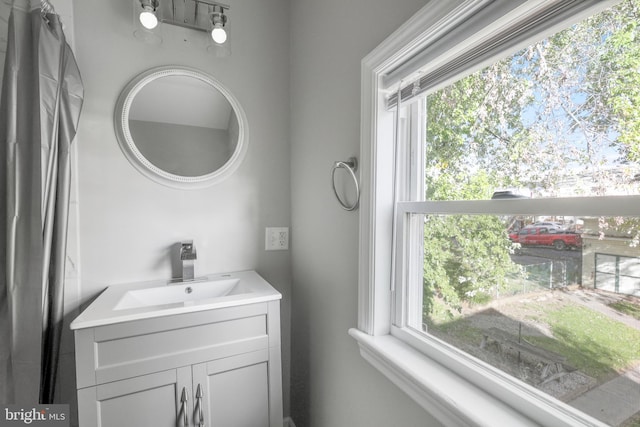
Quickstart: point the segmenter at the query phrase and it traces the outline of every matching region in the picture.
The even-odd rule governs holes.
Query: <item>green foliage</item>
[[[597,192],[603,195],[617,176],[606,174],[612,164],[640,160],[640,28],[638,11],[640,0],[628,0],[611,9],[588,19],[516,53],[511,56],[429,95],[427,102],[427,174],[428,198],[437,192],[442,174],[448,174],[448,180],[453,182],[483,169],[497,187],[528,187],[540,195],[554,195],[560,182],[575,179],[576,173],[603,176]],[[577,194],[593,194],[593,186],[589,183],[574,189]],[[621,154],[617,159],[612,159],[612,148]]]
[[[594,85],[602,96],[603,103],[608,109],[619,135],[617,139],[621,144],[622,152],[629,161],[640,161],[640,22],[640,3],[636,0],[625,0],[612,12],[606,13],[604,19],[611,22],[610,26],[602,25],[611,31],[610,36],[605,38],[604,47],[605,52],[600,63],[600,69],[595,68],[594,72],[599,72],[603,77],[599,85]]]
[[[504,223],[494,216],[455,215],[457,216],[428,216],[424,225],[425,236],[424,271],[423,277],[424,285],[423,311],[426,319],[435,309],[435,297],[445,305],[447,314],[451,318],[462,309],[463,302],[480,304],[488,302],[500,289],[506,287],[508,276],[520,270],[510,261],[511,243],[506,236]]]
[[[496,189],[527,186],[535,195],[556,196],[561,183],[576,179],[576,175],[597,176],[601,179],[595,189],[592,182],[574,184],[574,194],[602,194],[619,184],[620,175],[610,174],[611,166],[640,160],[640,0],[625,0],[615,7],[575,25],[429,95],[427,99],[427,124],[425,179],[427,200],[460,200],[489,199]],[[425,223],[424,292],[423,309],[426,317],[435,310],[434,297],[444,302],[451,316],[466,303],[479,303],[489,300],[515,268],[509,257],[512,247],[507,237],[504,222],[494,216],[430,216]],[[618,157],[611,159],[617,149]],[[637,243],[640,233],[635,233]]]

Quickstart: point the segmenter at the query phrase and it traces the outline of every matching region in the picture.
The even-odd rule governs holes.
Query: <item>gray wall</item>
[[[200,47],[194,32],[174,27],[164,29],[164,43],[159,46],[144,44],[133,37],[133,2],[129,0],[74,0],[76,54],[85,87],[85,100],[77,138],[79,195],[79,261],[81,266],[80,303],[87,303],[108,285],[140,280],[163,279],[176,275],[170,258],[176,258],[175,244],[183,239],[194,239],[198,252],[196,274],[249,269],[255,269],[284,295],[282,320],[284,368],[285,413],[289,413],[288,400],[289,343],[291,284],[290,251],[264,252],[265,226],[290,226],[289,121],[289,55],[288,0],[245,0],[233,3],[229,16],[231,30],[232,56],[218,59]],[[194,191],[177,190],[160,185],[141,175],[128,162],[118,146],[113,123],[114,107],[119,93],[132,78],[149,68],[180,63],[210,74],[233,93],[245,110],[249,126],[249,146],[244,162],[229,179],[206,189]]]
[[[437,422],[360,357],[355,341],[347,335],[347,330],[357,324],[358,213],[342,211],[334,197],[329,179],[333,162],[359,154],[360,116],[360,60],[427,2],[423,0],[399,0],[392,2],[384,0],[297,0],[291,2],[292,20],[291,75],[291,131],[293,252],[292,379],[292,414],[297,427],[314,426],[332,427],[439,426]]]

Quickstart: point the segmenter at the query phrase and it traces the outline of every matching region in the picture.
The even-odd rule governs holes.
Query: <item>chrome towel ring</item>
[[[336,161],[333,167],[331,176],[332,184],[333,191],[336,197],[342,208],[348,211],[353,211],[358,207],[360,195],[360,191],[358,181],[354,171],[357,171],[358,165],[357,159],[355,157],[351,157],[346,161]],[[354,181],[356,192],[356,198],[355,202],[351,205],[349,205],[342,200],[338,193],[336,189],[335,180],[335,171],[341,168],[346,169],[349,173]]]

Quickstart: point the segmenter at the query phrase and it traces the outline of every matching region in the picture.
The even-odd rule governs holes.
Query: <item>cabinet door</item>
[[[192,411],[191,371],[188,367],[150,374],[78,390],[79,416],[79,425],[83,427],[138,427],[143,426],[166,427],[184,427],[185,416],[189,416]]]
[[[195,399],[194,426],[219,427],[270,427],[269,400],[268,349],[263,350],[200,364],[193,366],[193,387]]]

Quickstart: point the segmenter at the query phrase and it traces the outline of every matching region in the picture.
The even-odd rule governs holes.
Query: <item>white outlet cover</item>
[[[289,227],[267,227],[265,235],[265,250],[288,250],[289,244]]]

